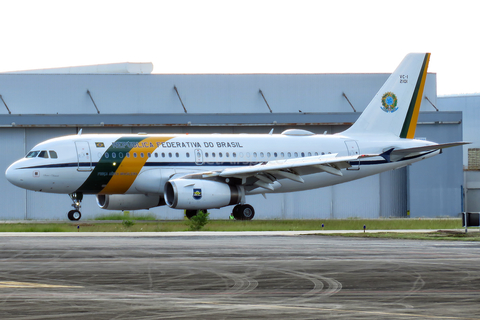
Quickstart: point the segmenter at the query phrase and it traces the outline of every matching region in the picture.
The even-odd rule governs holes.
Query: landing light
[[[116,162],[113,162],[113,166],[116,166]]]

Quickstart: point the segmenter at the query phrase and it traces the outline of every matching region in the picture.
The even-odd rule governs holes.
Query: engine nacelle
[[[165,186],[164,193],[165,201],[168,206],[172,208],[183,209],[205,209],[218,208],[239,203],[244,193],[243,189],[236,186],[221,182],[208,180],[182,179],[175,179],[167,182]]]
[[[133,210],[148,209],[154,207],[165,205],[164,197],[158,196],[153,196],[141,194],[128,194],[120,195],[117,194],[113,195],[97,195],[96,197],[98,206],[103,209],[112,210]]]

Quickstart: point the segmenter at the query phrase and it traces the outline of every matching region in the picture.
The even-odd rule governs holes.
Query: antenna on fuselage
[[[78,133],[77,135],[81,135],[82,134],[82,130],[84,129],[81,128]]]

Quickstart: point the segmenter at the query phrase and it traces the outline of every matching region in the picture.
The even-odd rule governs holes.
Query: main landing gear
[[[254,217],[255,213],[254,209],[251,205],[247,204],[242,204],[244,205],[238,204],[240,205],[237,205],[233,208],[232,215],[235,220],[252,220]],[[196,216],[198,212],[205,212],[208,210],[185,210],[185,216],[189,219],[190,219],[194,216]]]
[[[254,208],[251,205],[247,204],[239,204],[234,207],[232,213],[233,217],[237,220],[252,220],[255,214]]]
[[[81,212],[79,210],[81,207],[81,202],[83,199],[83,194],[81,193],[73,193],[69,195],[73,202],[72,207],[74,207],[74,210],[70,210],[67,215],[70,221],[76,221],[80,220],[81,216]]]

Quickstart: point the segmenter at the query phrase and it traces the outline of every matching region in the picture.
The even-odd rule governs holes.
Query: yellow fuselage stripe
[[[128,157],[125,157],[115,172],[115,175],[110,180],[100,194],[123,194],[130,188],[133,183],[148,159],[148,153],[152,154],[159,144],[156,143],[161,143],[171,139],[174,137],[150,137],[139,142],[137,146],[132,148],[128,153]]]

